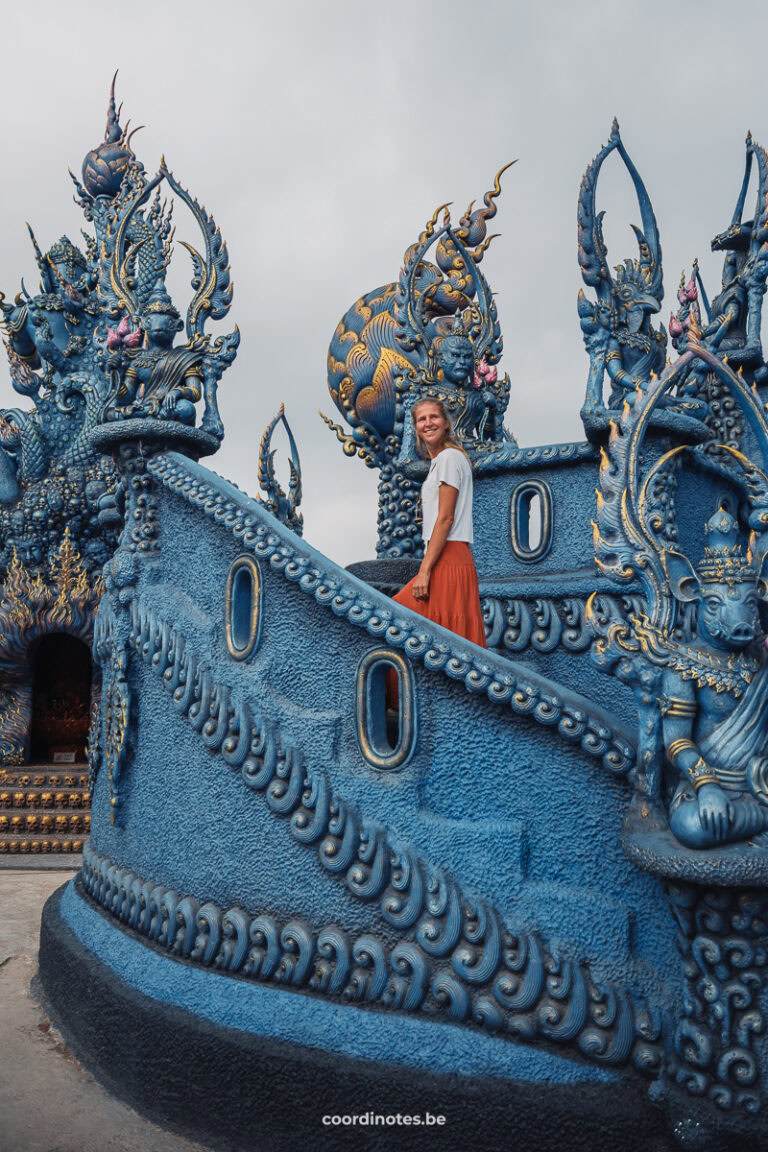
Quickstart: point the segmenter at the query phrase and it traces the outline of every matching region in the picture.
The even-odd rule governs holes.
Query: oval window
[[[258,639],[261,613],[260,608],[261,584],[259,567],[251,557],[243,556],[236,559],[230,570],[227,587],[226,606],[226,643],[230,655],[239,660],[244,660],[253,652]]]
[[[551,546],[553,522],[551,490],[545,482],[537,480],[526,480],[516,486],[512,494],[510,512],[510,529],[512,549],[516,557],[525,562],[534,562],[544,557]]]
[[[363,756],[374,767],[381,770],[391,770],[403,767],[411,757],[416,741],[415,692],[412,668],[401,654],[388,649],[378,649],[364,655],[358,668],[356,690],[356,712],[358,741]]]

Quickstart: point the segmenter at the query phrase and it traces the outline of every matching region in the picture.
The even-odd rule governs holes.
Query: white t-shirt
[[[431,537],[438,514],[440,485],[444,483],[458,490],[453,522],[447,540],[473,543],[472,503],[473,499],[473,481],[471,467],[465,455],[458,449],[447,447],[431,460],[429,473],[421,488],[423,527],[423,539],[426,544]]]

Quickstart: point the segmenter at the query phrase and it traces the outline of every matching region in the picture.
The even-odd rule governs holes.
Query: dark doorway
[[[30,751],[32,760],[38,762],[83,762],[86,757],[86,744],[89,728],[92,667],[90,651],[83,642],[69,635],[56,633],[43,638],[35,650],[33,665],[34,693]]]

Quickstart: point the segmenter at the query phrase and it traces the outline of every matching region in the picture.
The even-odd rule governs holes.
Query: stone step
[[[0,836],[0,855],[70,854],[74,853],[78,854],[82,852],[85,837],[63,837],[51,836],[46,838],[21,836]]]
[[[0,811],[0,836],[37,834],[48,835],[54,834],[61,835],[76,833],[87,835],[90,828],[90,812],[76,812],[44,811],[40,812],[8,813]]]
[[[49,809],[90,808],[90,795],[86,789],[77,788],[57,791],[40,788],[10,789],[0,787],[0,811],[7,811],[14,808]]]
[[[19,766],[0,766],[0,857],[60,854],[79,854],[90,830],[90,801],[88,767],[86,763],[56,764],[48,762]]]
[[[88,788],[89,779],[87,770],[67,771],[43,771],[37,767],[31,770],[10,772],[0,769],[0,790],[11,788],[45,787]]]

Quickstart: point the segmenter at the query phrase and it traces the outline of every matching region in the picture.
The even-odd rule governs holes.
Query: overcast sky
[[[576,204],[581,175],[618,116],[625,144],[645,181],[658,218],[664,255],[666,323],[681,270],[697,254],[711,295],[719,285],[720,263],[709,251],[710,238],[729,224],[742,176],[746,130],[768,144],[764,47],[768,30],[768,4],[747,0],[725,15],[719,2],[606,2],[419,2],[198,0],[115,3],[110,0],[0,0],[2,195],[0,287],[8,297],[38,281],[24,222],[30,220],[44,249],[65,231],[75,241],[83,218],[72,202],[68,166],[78,174],[84,153],[102,140],[109,82],[115,67],[125,116],[147,127],[133,139],[135,150],[151,174],[163,153],[175,174],[213,213],[229,246],[235,289],[231,318],[243,332],[241,350],[218,392],[227,435],[211,466],[257,496],[256,459],[261,431],[283,400],[303,458],[305,537],[342,564],[375,555],[376,474],[345,456],[316,413],[336,414],[326,389],[326,348],[341,314],[364,292],[397,278],[403,253],[438,204],[451,199],[459,212],[488,188],[498,167],[516,157],[520,162],[504,176],[494,242],[483,265],[497,298],[513,392],[506,421],[523,445],[582,438],[579,416],[588,367],[577,320]],[[611,262],[637,253],[628,223],[640,221],[629,183],[613,156],[601,184]],[[186,253],[178,248],[172,288],[180,311],[185,312]],[[4,369],[0,404],[18,404]],[[194,226],[179,215],[177,235],[194,241]]]

